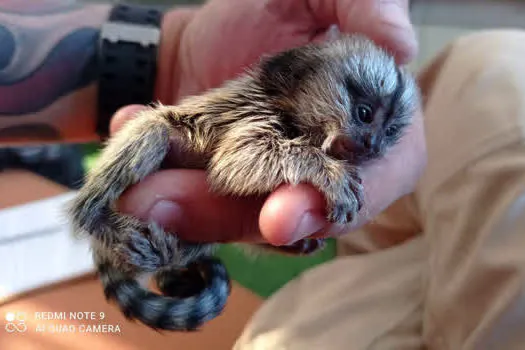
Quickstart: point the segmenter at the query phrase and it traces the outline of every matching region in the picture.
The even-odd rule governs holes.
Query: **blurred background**
[[[411,5],[411,15],[420,40],[420,55],[410,66],[415,71],[419,70],[426,62],[454,38],[474,30],[501,27],[525,27],[525,1],[470,0],[412,0]],[[100,144],[83,144],[81,145],[53,145],[12,148],[0,148],[0,171],[7,169],[26,169],[73,190],[81,186],[83,173],[96,161]],[[233,278],[260,296],[267,297],[285,283],[305,269],[331,259],[335,254],[335,245],[332,240],[328,249],[318,256],[309,258],[295,258],[249,259],[233,247],[226,245],[219,252],[231,272]],[[144,3],[171,6],[182,4],[199,4],[203,2],[198,0],[130,0],[131,3]],[[83,1],[96,2],[91,0]]]
[[[71,193],[81,185],[84,173],[96,162],[101,144],[53,144],[42,146],[18,147],[0,147],[0,266],[0,317],[3,297],[12,294],[76,276],[92,269],[92,263],[85,245],[77,245],[71,242],[67,228],[59,222],[57,213]],[[191,343],[189,336],[178,338],[170,344],[163,336],[153,332],[147,333],[143,328],[126,323],[126,336],[120,338],[118,345],[114,338],[108,337],[104,339],[92,337],[89,342],[60,334],[43,349],[136,349],[153,347],[159,349],[166,347],[188,350],[195,349],[226,349],[251,313],[261,301],[273,294],[281,287],[307,269],[335,258],[337,248],[334,240],[330,240],[328,248],[316,256],[304,258],[274,256],[267,258],[250,258],[233,246],[227,244],[222,246],[218,254],[228,268],[231,278],[250,292],[245,295],[236,288],[230,305],[234,311],[224,318],[224,323],[238,330],[224,333],[219,326],[212,326],[204,339],[209,345],[202,345],[202,341]],[[493,0],[412,0],[410,6],[411,16],[419,38],[420,49],[418,57],[409,65],[415,73],[419,70],[448,43],[459,36],[482,29],[497,28],[525,28],[525,1]],[[10,312],[18,310],[31,311],[104,311],[111,315],[113,322],[124,322],[116,309],[107,305],[103,299],[98,281],[93,284],[78,284],[40,295],[36,298],[9,305],[4,309]],[[0,349],[12,350],[36,349],[36,341],[29,336],[11,343],[5,336],[0,322]],[[169,6],[204,3],[203,0],[130,0],[126,2]],[[23,179],[7,170],[22,169],[39,177]],[[16,184],[32,182],[41,184],[39,191]],[[19,197],[15,202],[9,193],[16,193]],[[102,2],[91,0],[79,0],[86,2]],[[38,343],[45,338],[39,336]],[[71,191],[64,195],[64,189]]]
[[[449,42],[456,37],[474,31],[493,28],[525,28],[525,1],[519,0],[411,0],[411,17],[416,28],[420,44],[420,55],[411,66],[417,70]]]

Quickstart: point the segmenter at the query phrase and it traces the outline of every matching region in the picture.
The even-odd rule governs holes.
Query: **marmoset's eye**
[[[399,129],[399,127],[398,126],[394,124],[387,128],[386,133],[385,131],[386,136],[390,137],[393,136],[398,133]]]
[[[360,104],[356,106],[356,115],[359,120],[363,123],[368,124],[372,123],[373,119],[373,112],[372,108],[368,105],[364,104]]]

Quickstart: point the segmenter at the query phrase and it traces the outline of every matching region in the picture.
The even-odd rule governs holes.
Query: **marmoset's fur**
[[[172,330],[194,330],[221,313],[230,293],[229,277],[224,267],[212,254],[213,245],[182,241],[174,234],[166,233],[154,223],[145,223],[116,211],[115,203],[124,190],[161,168],[170,151],[177,153],[177,167],[205,169],[211,190],[218,194],[241,196],[267,194],[283,183],[295,184],[308,183],[316,187],[326,198],[328,221],[338,223],[348,223],[356,217],[364,201],[359,169],[364,163],[381,157],[400,139],[410,122],[420,97],[415,82],[409,73],[397,65],[392,56],[362,36],[344,36],[332,41],[295,48],[266,58],[237,79],[227,82],[221,87],[185,99],[175,106],[155,106],[130,121],[107,144],[96,167],[88,175],[85,184],[72,204],[70,212],[75,232],[88,234],[92,239],[93,255],[107,298],[114,300],[128,318],[138,320],[152,328]],[[290,247],[275,247],[274,250],[295,254],[311,253],[322,246],[322,240],[303,240]],[[152,273],[163,295],[154,293],[138,282],[142,275]],[[174,144],[178,145],[176,150],[169,148]]]

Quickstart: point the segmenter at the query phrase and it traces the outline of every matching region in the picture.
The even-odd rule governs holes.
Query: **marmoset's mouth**
[[[343,135],[338,135],[332,139],[328,148],[326,151],[327,154],[332,157],[339,160],[344,160],[353,147],[351,140]]]
[[[337,135],[333,140],[327,152],[330,156],[336,159],[341,160],[345,160],[352,161],[357,159],[358,155],[364,151],[363,147],[361,147],[348,136],[344,135]]]
[[[327,154],[336,159],[340,160],[344,160],[354,165],[359,165],[375,158],[380,154],[372,148],[366,147],[362,141],[362,143],[354,141],[350,136],[344,135],[337,135],[333,140],[328,150],[327,149]]]

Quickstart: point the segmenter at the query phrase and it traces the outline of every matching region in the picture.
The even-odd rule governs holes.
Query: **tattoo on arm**
[[[18,0],[3,0],[0,6],[1,12],[6,14],[29,15],[29,16],[42,15],[65,12],[69,10],[78,9],[82,7],[76,0],[51,0],[29,1],[22,2]]]
[[[99,29],[107,17],[109,5],[84,5],[71,0],[32,0],[28,1],[4,0],[0,5],[0,96],[0,143],[43,141],[94,139],[96,94],[94,90],[96,79],[96,51]]]

